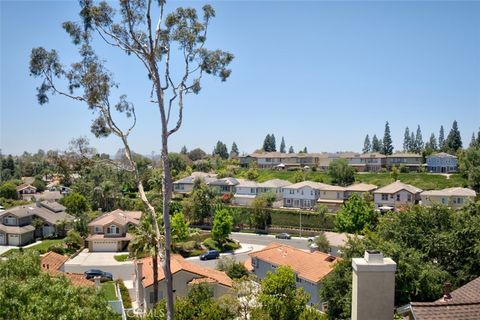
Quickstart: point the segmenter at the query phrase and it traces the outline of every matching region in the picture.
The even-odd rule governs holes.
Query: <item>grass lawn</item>
[[[114,259],[119,262],[124,262],[128,260],[129,255],[127,254],[120,254],[122,255],[118,255],[114,256]]]
[[[452,174],[449,179],[442,175],[425,173],[400,173],[398,179],[405,183],[413,185],[424,190],[437,189],[442,189],[452,187],[462,187],[467,185],[467,181],[458,174]],[[381,187],[394,182],[394,180],[389,172],[387,173],[357,173],[355,176],[356,182],[363,182],[377,185],[377,186]],[[282,179],[294,182],[295,175],[298,171],[282,171],[266,169],[258,169],[259,176],[257,180],[259,182],[263,182],[272,179]],[[306,172],[306,180],[321,182],[331,184],[331,177],[325,172],[316,171]],[[240,177],[244,177],[247,169],[241,169],[237,176]]]
[[[115,282],[113,281],[108,281],[101,284],[101,293],[103,293],[107,300],[111,301],[113,300],[117,300],[117,298],[115,290]]]
[[[37,251],[42,254],[47,252],[49,247],[52,245],[61,244],[63,241],[63,239],[46,239],[48,240],[44,240],[40,243],[27,248],[23,248],[23,251]],[[5,257],[7,257],[12,254],[15,251],[20,249],[12,249],[7,251],[0,256]]]

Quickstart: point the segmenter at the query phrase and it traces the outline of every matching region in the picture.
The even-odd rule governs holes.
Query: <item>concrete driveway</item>
[[[131,280],[134,272],[134,266],[132,261],[119,262],[114,259],[114,256],[122,254],[126,254],[126,252],[89,252],[87,248],[78,255],[64,264],[65,272],[82,273],[90,269],[100,269],[100,270],[112,273],[114,279]]]
[[[0,248],[0,255],[6,252],[11,249],[17,249],[19,248],[15,246],[11,246],[1,245]]]

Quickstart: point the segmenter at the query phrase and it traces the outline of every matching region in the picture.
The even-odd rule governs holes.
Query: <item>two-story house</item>
[[[396,153],[387,156],[386,163],[387,169],[390,170],[393,166],[397,167],[404,166],[410,171],[419,171],[423,164],[423,159],[422,155],[418,154],[410,153]]]
[[[213,174],[201,172],[194,172],[189,176],[185,177],[174,182],[173,183],[173,192],[179,194],[187,194],[191,192],[192,192],[195,181],[195,180],[199,179],[203,181],[208,184],[209,183],[216,180],[216,174]]]
[[[420,194],[422,190],[416,187],[411,185],[405,184],[397,180],[397,181],[393,183],[373,191],[375,205],[376,209],[385,210],[389,210],[393,209],[409,204],[416,204],[420,199]]]
[[[275,195],[277,200],[281,200],[283,197],[283,188],[292,185],[292,183],[286,180],[278,179],[273,179],[266,181],[258,185],[258,194],[266,193],[270,193],[274,195]]]
[[[57,235],[66,230],[60,230],[59,225],[65,222],[66,223],[73,221],[73,217],[65,212],[65,207],[55,202],[44,201],[31,205],[27,205],[11,208],[0,213],[0,245],[22,246],[33,241],[35,237],[46,237],[52,235]],[[34,220],[41,221],[41,225],[37,227],[37,231],[33,225]]]
[[[379,187],[377,186],[372,184],[362,183],[356,183],[358,184],[353,184],[349,186],[345,187],[345,199],[348,199],[351,195],[356,194],[360,195],[364,197],[369,194],[370,194]]]
[[[421,198],[421,204],[426,206],[430,206],[436,204],[440,204],[448,206],[452,208],[460,208],[470,202],[475,202],[476,192],[473,190],[468,188],[454,187],[440,190],[434,190],[424,191],[420,194]]]
[[[317,201],[320,196],[321,189],[329,186],[329,185],[317,182],[308,181],[305,181],[283,187],[283,206],[289,208],[293,208],[312,209],[316,205]]]
[[[371,172],[376,172],[386,167],[387,156],[379,153],[366,153],[364,154],[360,154],[353,157],[349,158],[349,165],[353,166],[357,171],[364,172],[362,171]]]
[[[258,194],[259,183],[254,181],[244,180],[239,180],[239,183],[235,187],[235,192],[233,200],[233,203],[237,205],[247,206],[252,204],[253,200],[255,199]]]
[[[263,249],[249,254],[250,259],[245,262],[245,266],[257,276],[261,280],[265,278],[270,272],[274,272],[276,268],[283,266],[287,266],[291,268],[295,274],[296,288],[302,288],[311,296],[307,304],[323,311],[323,304],[319,293],[322,284],[322,280],[332,271],[337,260],[334,256],[317,251],[309,252],[278,243],[271,243]]]
[[[235,186],[239,184],[239,182],[236,178],[230,177],[226,177],[224,178],[216,179],[211,181],[207,183],[210,187],[215,189],[219,194],[234,193],[235,191]]]
[[[196,264],[187,261],[181,256],[175,254],[171,256],[170,265],[173,281],[173,287],[174,297],[185,297],[192,286],[202,283],[208,284],[212,291],[214,298],[218,298],[223,295],[230,293],[234,282],[223,272],[213,269],[208,269]],[[135,271],[133,279],[134,289],[137,304],[139,308],[145,312],[149,310],[153,305],[154,300],[153,271],[153,265],[151,256],[146,258],[135,261]],[[163,268],[158,268],[158,295],[159,299],[165,299],[167,290]],[[158,264],[161,265],[160,259]]]
[[[427,172],[440,173],[445,173],[456,172],[458,168],[457,165],[457,157],[453,155],[447,153],[441,152],[443,153],[437,153],[426,157]]]
[[[320,195],[317,201],[318,205],[319,204],[325,205],[329,211],[337,211],[345,201],[346,197],[345,195],[346,189],[345,187],[328,185],[323,187],[320,191]]]
[[[88,224],[90,235],[86,238],[90,252],[115,252],[124,250],[131,239],[131,236],[128,232],[129,228],[133,227],[139,224],[142,213],[141,211],[125,211],[118,209],[108,213],[106,213],[95,219]]]

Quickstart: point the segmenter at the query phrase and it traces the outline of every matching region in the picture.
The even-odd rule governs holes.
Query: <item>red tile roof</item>
[[[321,280],[332,271],[337,259],[327,254],[317,251],[312,253],[278,243],[271,243],[263,249],[249,254],[250,257],[259,259],[277,266],[290,266],[299,277],[315,283],[319,282]],[[247,262],[245,265],[248,266]]]
[[[45,271],[56,271],[60,270],[60,269],[69,258],[67,257],[51,251],[41,257],[41,268]]]
[[[198,265],[189,262],[179,255],[171,255],[171,269],[172,275],[182,270],[199,276],[202,278],[208,278],[223,285],[228,287],[232,287],[233,283],[231,279],[223,272],[217,270],[211,269],[207,269]],[[143,262],[143,283],[144,287],[147,287],[153,285],[153,273],[152,258],[148,257],[143,259],[135,261],[136,265],[139,261]],[[161,267],[161,262],[159,258],[158,280],[160,281],[165,278],[163,271]]]

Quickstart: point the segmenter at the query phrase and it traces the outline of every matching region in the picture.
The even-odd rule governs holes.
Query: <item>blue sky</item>
[[[188,98],[183,127],[170,141],[171,151],[179,150],[184,144],[189,149],[199,146],[209,153],[218,139],[229,145],[235,140],[241,152],[250,152],[260,147],[266,133],[274,133],[278,143],[283,135],[288,146],[293,145],[296,151],[306,145],[311,152],[346,150],[360,151],[366,134],[383,136],[384,122],[389,120],[395,148],[401,148],[405,126],[415,129],[419,123],[425,140],[443,124],[448,134],[453,120],[457,119],[465,145],[469,142],[472,133],[480,128],[480,2],[413,2],[343,2],[225,1],[211,3],[218,13],[209,30],[208,47],[228,50],[235,54],[232,77],[225,83],[211,77],[205,81],[200,95]],[[77,1],[1,1],[1,21],[0,146],[4,154],[43,149],[65,149],[72,138],[86,135],[100,152],[115,153],[121,144],[114,137],[98,140],[88,132],[93,115],[83,105],[58,96],[52,97],[48,105],[38,106],[34,92],[40,81],[29,76],[28,65],[30,51],[34,47],[56,48],[65,64],[74,61],[76,50],[61,27],[62,21],[77,20]],[[160,149],[159,112],[147,102],[150,88],[144,71],[136,60],[102,45],[98,51],[107,62],[122,90],[137,107],[139,122],[131,142],[136,152],[147,154]],[[170,2],[170,9],[179,5],[201,7],[204,1],[192,2]]]

